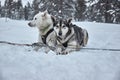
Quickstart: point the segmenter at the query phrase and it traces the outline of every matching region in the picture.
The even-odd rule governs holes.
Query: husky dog
[[[56,50],[57,54],[66,54],[72,51],[78,50],[82,47],[86,45],[88,41],[88,33],[86,29],[83,29],[71,23],[71,20],[73,19],[69,19],[67,20],[59,20],[59,22],[56,22],[58,23],[54,26],[54,30],[56,33],[57,37],[57,41],[58,49]]]
[[[38,43],[43,43],[49,46],[53,46],[53,48],[56,44],[56,35],[53,28],[54,24],[55,18],[52,16],[46,11],[42,12],[40,12],[35,15],[32,21],[27,24],[31,27],[35,27],[36,26],[37,27],[39,32],[39,36]],[[36,50],[36,51],[40,48],[38,47],[34,49]]]

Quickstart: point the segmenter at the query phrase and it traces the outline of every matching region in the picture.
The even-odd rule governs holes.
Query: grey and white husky
[[[56,32],[57,38],[57,43],[58,47],[56,51],[58,55],[59,54],[66,54],[72,51],[78,50],[82,47],[83,47],[87,44],[88,40],[88,33],[86,29],[82,29],[82,28],[75,25],[71,23],[71,20],[73,19],[70,19],[66,20],[59,20],[54,27],[54,31]]]

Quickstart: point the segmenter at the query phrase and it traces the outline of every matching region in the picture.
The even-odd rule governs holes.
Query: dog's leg
[[[66,48],[66,49],[62,51],[63,56],[64,55],[68,55],[66,54],[70,53],[71,49],[70,48]]]
[[[40,33],[39,32],[38,41],[38,42],[33,44],[33,46],[35,46],[34,50],[37,51],[43,46],[40,46],[40,43],[43,43],[41,37]]]
[[[46,47],[45,48],[45,53],[47,54],[50,50],[50,48]]]
[[[67,48],[64,50],[61,49],[63,48],[58,48],[56,51],[56,55],[66,55],[73,51],[77,51],[74,49],[74,50],[71,48]]]
[[[65,55],[73,51],[76,51],[76,45],[77,45],[76,41],[72,41],[70,44],[69,42],[67,47],[61,46],[57,46],[56,50],[56,54],[59,55]]]
[[[81,47],[79,44],[78,45],[76,41],[72,41],[68,43],[68,47],[66,48],[65,53],[69,53],[75,51],[79,51]]]
[[[61,54],[63,55],[67,55],[69,52],[68,48],[66,48],[62,50]]]
[[[57,47],[55,51],[57,55],[63,54],[62,53],[62,48],[61,47]]]
[[[60,45],[56,45],[56,49],[54,50],[56,53],[56,55],[60,55],[64,53],[62,52],[66,49],[62,47],[64,46]]]

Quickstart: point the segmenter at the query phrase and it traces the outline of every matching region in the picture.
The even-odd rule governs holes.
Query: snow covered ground
[[[44,49],[39,50],[39,52],[35,52],[32,47],[16,46],[5,44],[1,44],[0,42],[0,80],[120,80],[120,53],[119,51],[115,51],[85,50],[81,50],[77,52],[72,52],[71,54],[67,55],[55,55],[55,53],[51,51],[47,54],[44,53]],[[120,25],[116,24],[105,24],[101,23],[83,22],[74,22],[74,23],[87,29],[89,33],[89,42],[87,46],[85,47],[100,48],[105,48],[120,49]],[[27,26],[28,21],[24,21],[10,20],[9,18],[8,22],[5,22],[5,18],[0,18],[0,41],[6,41],[20,43],[30,43],[30,44],[37,41],[37,39],[38,33],[36,28],[31,28]]]

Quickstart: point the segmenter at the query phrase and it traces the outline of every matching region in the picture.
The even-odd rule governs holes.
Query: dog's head
[[[55,17],[53,17],[46,11],[42,12],[40,12],[35,15],[32,21],[31,21],[27,24],[31,27],[35,27],[36,26],[40,29],[41,29],[49,25],[53,24],[54,18]]]
[[[57,36],[61,37],[61,38],[66,36],[66,35],[71,28],[70,26],[71,22],[72,19],[64,20],[60,19],[62,20],[57,21],[55,26],[54,27],[54,31],[56,32]]]

